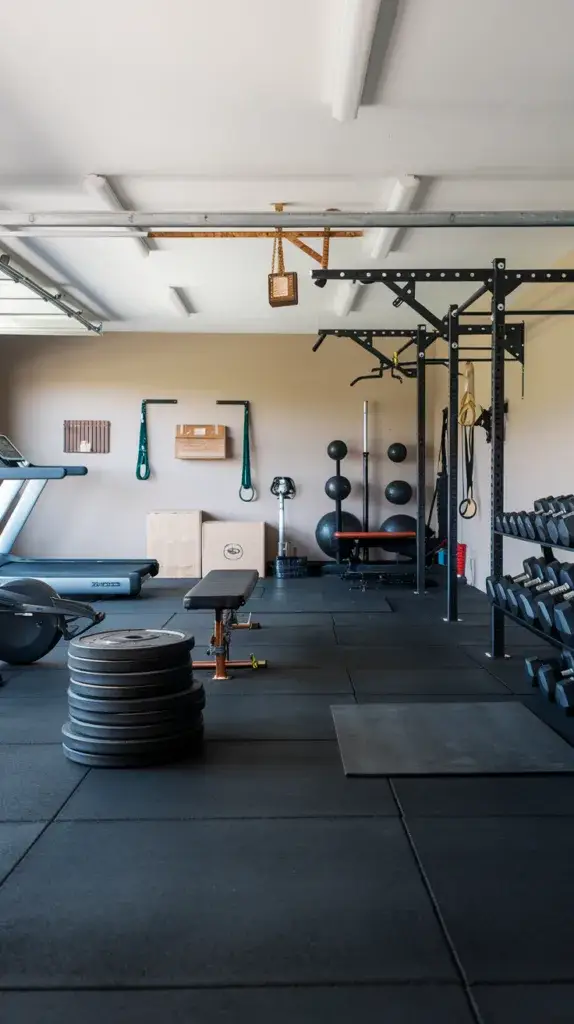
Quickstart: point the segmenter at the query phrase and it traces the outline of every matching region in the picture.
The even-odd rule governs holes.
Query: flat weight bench
[[[254,669],[267,666],[267,662],[258,660],[252,655],[247,660],[229,660],[229,652],[232,629],[258,629],[260,624],[252,622],[242,623],[237,622],[237,610],[244,605],[252,593],[259,579],[259,573],[254,570],[212,570],[183,597],[183,607],[188,611],[210,610],[214,612],[214,630],[208,652],[214,656],[214,660],[193,661],[193,667],[197,669],[215,668],[213,680],[225,680],[229,678],[227,671],[230,668],[249,668]]]

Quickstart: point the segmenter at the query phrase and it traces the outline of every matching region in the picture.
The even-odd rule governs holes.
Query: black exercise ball
[[[405,532],[417,532],[417,524],[414,517],[404,514],[396,514],[384,520],[379,530],[392,533]],[[414,560],[416,556],[416,538],[406,538],[395,540],[385,540],[380,545],[386,550],[400,554]],[[428,552],[429,545],[434,537],[434,531],[427,525],[425,529],[425,544]]]
[[[342,461],[346,456],[348,451],[346,443],[340,440],[335,440],[330,442],[327,448],[327,454],[332,459]]]
[[[325,492],[330,499],[335,500],[344,500],[351,494],[351,483],[345,476],[339,475],[335,475],[328,479],[325,485]]]
[[[416,532],[417,523],[414,517],[404,514],[395,514],[384,521],[381,525],[380,530],[386,532],[394,533],[407,532]],[[416,553],[416,543],[415,539],[403,538],[395,541],[391,540],[384,540],[381,545],[386,550],[402,554],[411,557],[415,557]]]
[[[404,461],[407,455],[407,450],[405,445],[399,442],[395,442],[390,445],[387,451],[387,455],[390,460],[395,463],[399,463]]]
[[[389,483],[385,490],[385,498],[392,504],[402,505],[409,502],[412,496],[412,487],[408,482],[401,480],[394,480]]]
[[[336,528],[336,512],[332,511],[322,516],[317,524],[315,532],[316,542],[323,553],[331,558],[336,558],[337,552],[337,543],[333,535]],[[357,516],[343,510],[341,521],[342,531],[362,530],[361,524]],[[351,541],[341,541],[341,555],[344,559],[349,557],[352,545]]]

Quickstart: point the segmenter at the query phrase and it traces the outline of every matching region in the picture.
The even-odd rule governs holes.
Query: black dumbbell
[[[542,663],[538,670],[538,684],[541,690],[549,700],[554,700],[557,684],[565,682],[574,677],[574,652],[565,652],[561,662],[557,662],[553,659],[549,661]]]
[[[563,498],[555,499],[552,503],[552,508],[546,511],[537,513],[534,520],[534,526],[537,538],[544,543],[551,541],[554,535],[554,543],[559,543],[558,534],[558,528],[559,522],[564,515],[574,511],[574,502],[568,496]]]
[[[574,546],[574,510],[564,514],[553,523],[553,530],[556,529],[557,539],[553,542],[559,543],[565,546]]]
[[[574,565],[570,563],[564,563],[556,570],[552,569],[548,574],[548,580],[533,588],[534,592],[519,595],[518,600],[522,617],[531,625],[541,629],[545,632],[551,633],[554,628],[554,608],[570,591],[574,591]],[[557,579],[554,586],[550,585],[553,576]]]
[[[541,659],[537,657],[527,657],[524,662],[526,675],[530,680],[533,687],[538,686],[538,672],[540,668],[545,662]],[[553,659],[552,663],[559,669],[560,669],[562,662],[558,659]]]
[[[566,714],[574,713],[574,684],[571,678],[569,677],[556,683],[554,694],[554,698],[557,704],[565,710]]]
[[[536,566],[531,578],[521,584],[507,584],[505,591],[506,606],[512,614],[518,616],[522,616],[522,607],[519,602],[519,598],[526,593],[534,592],[539,593],[541,588],[548,589],[559,584],[559,574],[561,567],[561,562],[553,561],[540,566]]]
[[[574,647],[574,607],[572,603],[574,599],[574,590],[562,596],[561,602],[555,605],[553,611],[553,616],[554,624],[559,633],[563,643],[570,647]]]
[[[516,526],[518,531],[518,535],[526,539],[533,539],[531,535],[535,536],[534,521],[537,513],[534,511],[525,511],[523,510],[515,515]],[[530,523],[532,534],[529,533],[528,526]]]
[[[547,590],[535,599],[537,618],[535,625],[546,633],[551,634],[556,631],[560,632],[556,619],[556,609],[561,608],[562,612],[570,607],[570,603],[574,598],[574,573],[571,566],[567,569],[565,564],[562,571],[559,575],[559,586]]]
[[[515,577],[513,577],[508,574],[500,578],[488,577],[486,581],[487,592],[491,599],[502,606],[506,606],[506,592],[509,586],[519,585],[530,580],[537,581],[545,578],[544,574],[546,569],[547,562],[542,556],[536,557],[533,556],[523,560],[523,572]]]

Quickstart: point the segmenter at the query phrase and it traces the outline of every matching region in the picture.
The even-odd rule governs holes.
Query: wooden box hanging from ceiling
[[[298,304],[298,281],[296,272],[285,272],[282,232],[279,228],[274,239],[272,259],[272,271],[268,276],[268,292],[269,304],[273,307],[285,306]]]

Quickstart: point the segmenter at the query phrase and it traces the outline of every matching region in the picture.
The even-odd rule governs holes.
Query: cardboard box
[[[262,579],[265,575],[265,522],[256,522],[215,521],[202,523],[202,569],[204,577],[212,569],[244,569],[257,570]]]
[[[159,578],[198,578],[202,576],[201,554],[202,512],[195,510],[168,510],[150,512],[147,516],[147,556],[158,560],[160,564]]]
[[[181,424],[176,426],[175,457],[179,459],[226,459],[226,451],[227,429],[225,425],[213,425]]]

